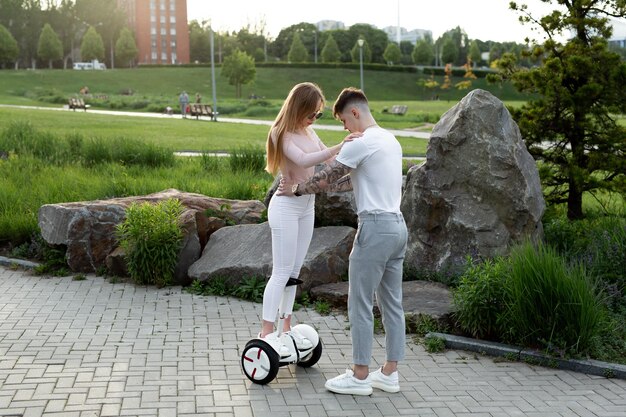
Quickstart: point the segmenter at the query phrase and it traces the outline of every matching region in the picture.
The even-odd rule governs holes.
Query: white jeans
[[[274,322],[276,319],[281,300],[284,295],[281,311],[288,315],[292,314],[296,293],[296,286],[291,286],[285,291],[286,284],[290,277],[298,277],[312,238],[314,223],[314,215],[315,195],[304,195],[299,197],[273,196],[270,202],[268,210],[268,218],[272,236],[272,251],[273,263],[272,274],[265,288],[263,299],[263,320]]]

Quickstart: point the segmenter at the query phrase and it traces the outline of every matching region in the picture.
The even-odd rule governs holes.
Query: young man
[[[400,208],[402,181],[402,149],[395,137],[389,132],[379,127],[371,114],[367,99],[363,92],[354,88],[346,88],[340,94],[333,107],[333,113],[349,132],[362,132],[363,136],[356,140],[345,143],[334,162],[303,183],[297,184],[281,183],[278,192],[283,195],[300,195],[317,193],[330,187],[337,188],[338,184],[350,182],[355,195],[359,220],[358,228],[349,261],[349,283],[348,312],[351,328],[353,359],[353,367],[345,373],[326,382],[325,387],[330,391],[341,394],[370,395],[373,387],[389,392],[398,392],[400,388],[397,367],[398,362],[404,358],[405,335],[405,324],[402,303],[402,270],[407,241],[407,230]],[[374,294],[381,312],[386,336],[386,361],[381,369],[369,373],[373,341],[373,300]]]

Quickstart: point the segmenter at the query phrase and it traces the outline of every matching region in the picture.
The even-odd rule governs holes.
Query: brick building
[[[126,12],[130,28],[134,31],[138,49],[138,64],[188,64],[190,59],[189,44],[189,37],[187,19],[187,0],[118,0],[119,7]]]

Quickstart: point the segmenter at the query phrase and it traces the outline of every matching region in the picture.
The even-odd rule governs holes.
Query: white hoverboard
[[[241,357],[241,363],[243,371],[247,378],[257,384],[263,385],[272,381],[276,376],[280,367],[295,363],[301,367],[310,367],[316,364],[321,357],[323,346],[318,334],[313,327],[305,324],[298,324],[292,328],[311,341],[313,347],[299,351],[294,340],[289,334],[282,331],[285,317],[284,313],[285,309],[282,302],[279,311],[278,330],[264,338],[254,338],[246,344]],[[300,284],[302,280],[290,278],[286,287]],[[280,352],[282,346],[288,347],[281,357]]]

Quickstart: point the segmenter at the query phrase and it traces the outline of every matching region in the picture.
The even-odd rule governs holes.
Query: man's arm
[[[341,192],[352,191],[353,189],[350,176],[349,174],[344,176],[337,181],[329,185],[326,191],[329,192]]]
[[[298,187],[298,194],[313,194],[318,193],[327,189],[334,183],[338,181],[343,177],[350,173],[350,168],[336,161],[333,161],[315,174],[310,179],[303,183],[300,183]],[[285,183],[282,179],[275,195],[285,195],[289,196],[293,195],[292,188],[292,184]]]

